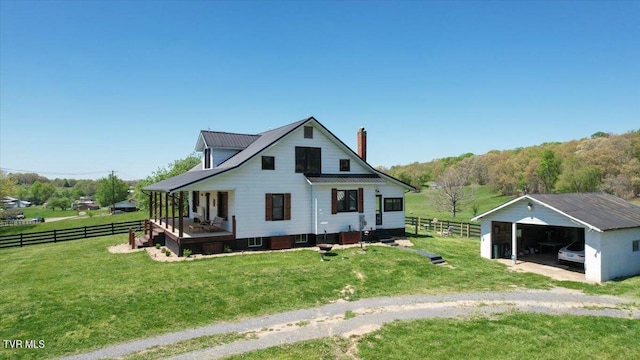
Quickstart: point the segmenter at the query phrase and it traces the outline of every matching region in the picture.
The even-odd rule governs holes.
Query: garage
[[[583,271],[586,280],[597,282],[632,276],[640,274],[640,207],[612,195],[604,193],[574,193],[572,194],[527,194],[499,206],[472,219],[472,221],[481,221],[481,241],[480,252],[482,257],[490,259],[506,258],[521,261],[558,264],[558,252],[562,250],[561,261],[574,271]]]

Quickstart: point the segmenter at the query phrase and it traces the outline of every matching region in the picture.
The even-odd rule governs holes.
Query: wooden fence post
[[[54,242],[55,243],[57,242],[57,238],[56,231],[54,228],[53,232]]]
[[[20,233],[20,247],[23,247],[23,233]]]

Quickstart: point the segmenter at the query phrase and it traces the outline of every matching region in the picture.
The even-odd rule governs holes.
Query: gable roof
[[[210,142],[218,141],[220,144],[225,142],[238,144],[244,141],[248,145],[236,154],[212,169],[201,169],[201,164],[199,164],[187,172],[145,187],[142,190],[170,192],[174,192],[180,189],[236,168],[240,166],[264,150],[301,126],[311,121],[315,122],[319,127],[335,140],[337,144],[353,154],[363,165],[371,170],[381,180],[385,178],[398,184],[408,189],[416,190],[412,186],[379,171],[375,169],[363,160],[351,149],[313,117],[309,117],[293,123],[255,135],[250,135],[234,134],[218,132],[210,132],[206,135],[202,131],[200,140],[207,141],[204,136],[210,136]],[[371,183],[371,178],[367,180]]]
[[[640,207],[615,196],[605,193],[569,193],[567,194],[528,194],[512,200],[478,216],[474,217],[471,221],[476,221],[490,214],[507,207],[514,203],[527,199],[557,212],[586,226],[601,232],[609,230],[640,227]]]
[[[235,133],[222,132],[206,130],[202,130],[200,135],[202,138],[203,142],[206,147],[221,148],[243,149],[249,146],[253,142],[261,136],[259,135],[239,134]],[[200,150],[198,145],[195,150]],[[197,144],[201,144],[199,140]]]

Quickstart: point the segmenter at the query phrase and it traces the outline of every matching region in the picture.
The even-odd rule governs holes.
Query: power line
[[[97,171],[93,172],[79,173],[66,173],[54,172],[50,172],[31,170],[16,169],[8,168],[0,168],[0,170],[9,171],[14,171],[24,173],[33,173],[40,174],[57,175],[72,176],[89,175],[100,174],[104,173],[108,173],[112,172],[111,170]]]

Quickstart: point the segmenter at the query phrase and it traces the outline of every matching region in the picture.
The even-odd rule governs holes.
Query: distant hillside
[[[589,138],[559,143],[546,143],[536,146],[500,151],[493,151],[480,155],[469,153],[458,156],[432,160],[428,162],[394,166],[390,168],[377,168],[382,171],[420,188],[429,183],[438,181],[448,169],[454,168],[465,173],[469,184],[486,185],[503,195],[513,195],[526,191],[531,193],[552,192],[581,192],[604,191],[628,199],[640,197],[640,129],[619,135],[600,132],[594,134]]]

